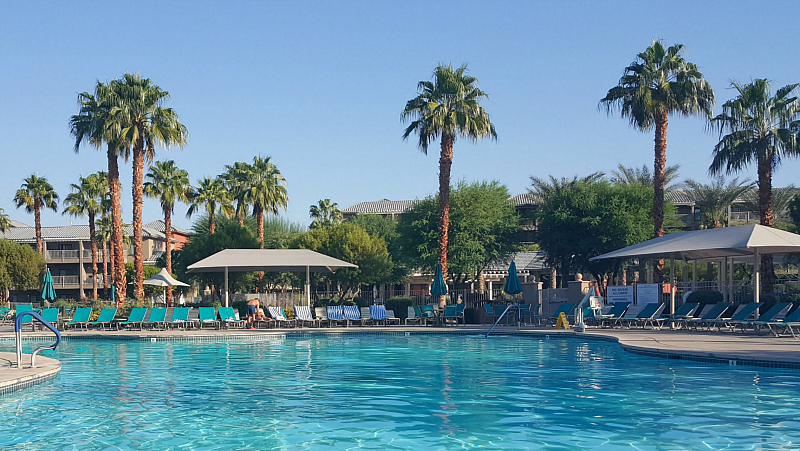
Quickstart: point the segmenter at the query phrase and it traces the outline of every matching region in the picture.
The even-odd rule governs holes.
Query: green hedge
[[[413,305],[413,298],[409,297],[393,297],[386,300],[385,304],[386,310],[393,310],[395,316],[401,319],[401,322],[404,322],[408,315],[408,307]]]

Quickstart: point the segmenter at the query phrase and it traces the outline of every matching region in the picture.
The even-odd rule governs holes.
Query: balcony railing
[[[84,285],[91,287],[92,285],[92,277],[90,276],[84,280]],[[103,284],[103,276],[101,275],[97,275],[96,278],[98,286],[102,286]]]
[[[79,258],[79,250],[47,250],[47,260],[59,260],[61,261],[73,259],[76,260]]]
[[[92,253],[91,254],[91,249],[85,249],[84,248],[82,258],[83,256],[83,260],[86,260],[91,261]],[[99,249],[97,251],[97,260],[98,262],[102,262],[103,258],[103,251]]]
[[[76,275],[71,276],[53,276],[53,281],[54,287],[58,287],[73,286],[79,285],[79,280],[80,276]]]

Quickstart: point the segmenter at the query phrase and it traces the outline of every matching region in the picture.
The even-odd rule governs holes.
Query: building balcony
[[[53,276],[53,284],[55,288],[78,288],[80,276],[76,275],[70,276]]]
[[[88,261],[91,262],[92,254],[91,249],[85,249],[83,250],[83,254],[82,256],[84,261]],[[97,251],[97,260],[98,262],[102,262],[103,258],[103,251],[99,249]]]
[[[79,250],[48,250],[46,253],[48,263],[49,262],[54,262],[58,261],[62,262],[71,261],[77,261],[79,258]]]

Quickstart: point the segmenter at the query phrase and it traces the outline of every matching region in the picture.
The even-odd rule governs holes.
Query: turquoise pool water
[[[508,337],[424,336],[352,336],[301,338],[280,337],[222,342],[164,342],[68,340],[52,355],[64,362],[60,375],[50,382],[0,397],[0,449],[50,450],[65,449],[227,450],[231,449],[330,450],[446,450],[479,448],[513,450],[559,450],[800,449],[800,374],[796,371],[728,366],[642,357],[623,352],[616,344]],[[7,351],[13,344],[4,341],[0,346]]]

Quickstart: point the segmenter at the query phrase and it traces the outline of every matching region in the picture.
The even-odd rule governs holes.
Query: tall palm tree
[[[194,213],[201,209],[205,209],[208,219],[208,229],[211,234],[215,233],[216,226],[215,221],[216,212],[219,211],[226,216],[234,215],[234,209],[232,203],[232,197],[221,178],[215,178],[205,177],[199,181],[199,186],[193,190],[189,198],[189,208],[186,215],[187,218],[191,218]]]
[[[112,279],[120,286],[125,286],[126,282],[123,230],[118,159],[122,155],[127,162],[130,149],[129,145],[121,136],[121,130],[120,123],[110,114],[112,106],[115,100],[115,94],[110,86],[98,81],[95,87],[94,93],[84,92],[78,95],[79,113],[70,118],[70,131],[75,140],[74,151],[78,153],[82,143],[86,143],[100,149],[103,143],[107,143],[108,178],[111,225]],[[124,304],[125,296],[125,290],[119,290],[119,302]]]
[[[107,295],[109,288],[109,275],[108,266],[110,257],[112,268],[114,264],[113,260],[114,256],[113,253],[109,255],[108,245],[111,240],[113,229],[110,212],[104,208],[99,219],[96,220],[96,231],[95,240],[100,242],[103,250],[103,277],[104,291]],[[113,283],[113,272],[112,270],[111,280]]]
[[[668,119],[670,114],[678,114],[683,116],[702,115],[711,118],[714,101],[714,92],[695,65],[686,61],[682,56],[684,45],[677,44],[665,49],[661,41],[653,41],[652,45],[639,54],[634,62],[626,68],[617,86],[610,89],[605,97],[599,103],[605,106],[609,114],[618,108],[622,117],[628,118],[632,126],[644,133],[655,129],[655,155],[653,176],[654,190],[653,217],[654,221],[654,237],[664,236],[664,196]],[[664,265],[660,262],[659,269]]]
[[[161,107],[170,94],[152,83],[150,79],[143,78],[139,75],[124,74],[121,79],[111,82],[111,88],[115,95],[111,115],[120,125],[121,136],[126,142],[131,143],[133,160],[132,194],[133,200],[133,237],[135,280],[134,294],[136,298],[144,298],[143,281],[142,230],[143,176],[145,159],[149,162],[154,158],[156,144],[167,148],[173,145],[181,147],[188,141],[188,133],[186,127],[180,123],[177,114],[170,108]]]
[[[713,150],[713,159],[709,169],[713,175],[724,171],[728,174],[741,171],[751,164],[756,164],[758,177],[759,215],[761,225],[772,227],[774,223],[772,200],[772,174],[780,165],[784,158],[796,157],[800,152],[800,140],[798,136],[800,125],[800,101],[795,94],[799,84],[791,84],[779,89],[773,97],[768,79],[757,79],[751,83],[741,84],[734,81],[730,84],[738,93],[737,97],[724,103],[722,113],[712,119],[712,126],[719,131],[720,139]],[[761,260],[763,276],[763,292],[772,293],[775,277],[771,255],[764,255]]]
[[[192,189],[187,171],[178,168],[172,160],[161,162],[155,162],[145,177],[148,181],[144,183],[144,194],[149,197],[159,199],[164,214],[166,249],[165,255],[167,272],[172,273],[172,261],[171,257],[172,243],[172,227],[171,218],[174,207],[177,202],[189,203],[188,196]],[[172,287],[167,287],[166,298],[167,305],[172,304]]]
[[[330,198],[319,200],[317,205],[311,205],[309,209],[310,218],[313,220],[309,228],[318,228],[334,224],[339,224],[342,220],[342,213],[338,207],[337,203],[332,203]]]
[[[35,174],[24,179],[20,189],[16,193],[14,199],[17,208],[25,207],[26,212],[35,214],[35,229],[37,244],[37,252],[44,256],[44,251],[41,232],[41,221],[40,216],[42,208],[48,208],[57,211],[59,197],[52,186],[45,177],[39,177]]]
[[[429,143],[440,137],[439,182],[439,251],[438,260],[442,267],[443,273],[447,278],[447,260],[450,202],[450,176],[453,157],[453,145],[457,137],[469,139],[474,142],[481,138],[497,139],[495,128],[486,112],[478,103],[489,96],[478,88],[478,79],[467,74],[467,64],[455,69],[449,64],[437,66],[433,73],[433,81],[419,81],[418,86],[419,95],[408,101],[400,116],[402,121],[413,119],[401,137],[405,140],[414,132],[419,136],[418,145],[421,151],[427,155]],[[442,296],[440,304],[445,302]]]
[[[791,184],[784,187],[773,187],[771,195],[771,205],[773,212],[773,221],[776,222],[782,218],[788,217],[790,204],[798,192],[798,188]],[[742,206],[745,211],[759,211],[759,193],[757,189],[749,191],[742,196],[743,200]]]
[[[242,190],[242,202],[247,205],[252,206],[252,211],[257,223],[257,232],[262,249],[264,245],[264,213],[278,214],[279,209],[285,209],[288,204],[288,197],[285,185],[286,181],[277,168],[270,161],[271,157],[264,157],[256,156],[244,180]]]
[[[108,190],[108,179],[107,174],[103,173],[92,174],[87,177],[80,177],[80,184],[70,184],[72,192],[63,200],[64,207],[63,214],[68,214],[75,217],[84,217],[88,216],[91,242],[93,299],[97,299],[97,248],[95,224],[95,219],[97,214],[102,214],[103,208],[102,204],[104,195]]]
[[[1,207],[0,209],[0,232],[3,232],[10,228],[11,225],[10,218],[4,211]]]
[[[729,224],[728,211],[732,204],[751,189],[754,184],[747,179],[740,182],[737,177],[726,183],[724,177],[716,176],[710,184],[705,184],[689,179],[684,182],[686,193],[695,201],[695,205],[700,211],[704,218],[704,225],[709,228],[718,228]]]
[[[611,183],[626,184],[639,184],[654,187],[654,182],[653,175],[650,169],[645,164],[641,168],[635,167],[626,167],[619,163],[617,170],[612,171],[610,179]],[[669,184],[678,179],[678,172],[681,165],[672,165],[666,167],[664,181],[665,186],[664,190],[667,192],[675,188]]]
[[[247,178],[252,169],[251,165],[245,162],[235,162],[234,164],[225,166],[226,171],[220,176],[235,203],[235,214],[239,223],[240,227],[244,227],[244,218],[249,214],[249,206],[244,199],[245,187]]]

